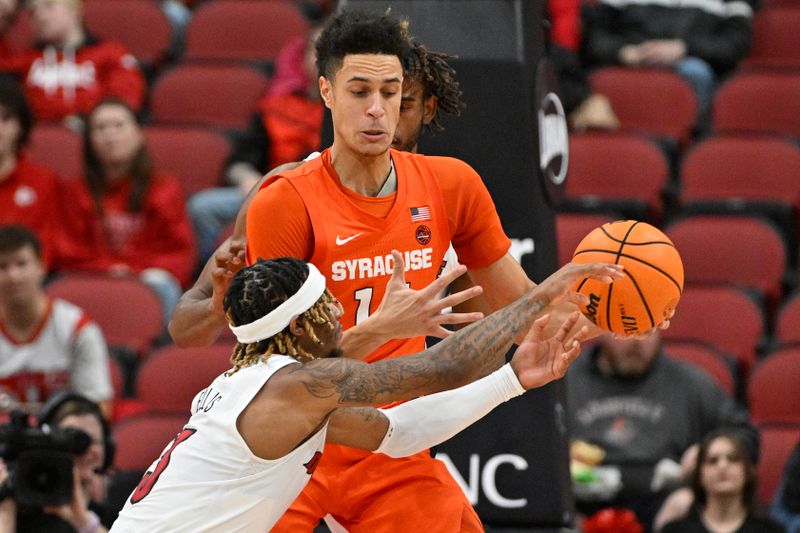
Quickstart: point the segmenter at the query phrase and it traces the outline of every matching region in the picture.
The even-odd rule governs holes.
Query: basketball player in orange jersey
[[[452,158],[430,157],[390,150],[400,112],[403,71],[401,60],[408,54],[408,41],[403,24],[391,17],[344,12],[328,22],[316,45],[321,96],[334,117],[334,143],[318,158],[270,178],[252,200],[247,218],[247,261],[284,256],[300,257],[314,264],[328,278],[330,291],[344,304],[343,328],[366,323],[382,302],[391,270],[390,251],[394,248],[403,252],[407,279],[415,290],[430,285],[442,269],[445,252],[451,242],[474,282],[486,288],[484,296],[493,309],[509,303],[534,286],[508,251],[510,246],[491,199],[479,176],[466,163]],[[310,484],[274,528],[278,532],[310,532],[327,512],[350,532],[483,531],[482,523],[445,467],[425,452],[400,460],[339,446],[328,446]],[[412,337],[398,329],[389,340],[364,358],[368,362],[418,352],[424,345],[424,337]],[[555,312],[574,311],[576,307],[562,306]],[[417,310],[409,307],[407,314],[413,316]]]
[[[244,250],[245,216],[250,202],[264,180],[282,171],[293,169],[304,162],[296,162],[283,165],[271,171],[253,189],[243,203],[232,238],[223,242],[208,261],[193,287],[183,294],[171,318],[169,330],[174,342],[183,347],[208,345],[215,342],[227,325],[223,310],[222,299],[232,277],[244,264]],[[440,114],[458,115],[463,107],[459,85],[445,54],[430,51],[418,42],[411,42],[411,53],[406,65],[399,120],[392,144],[394,149],[415,152],[423,129],[441,132]],[[475,291],[462,293],[449,300],[428,297],[436,291],[423,292],[405,287],[395,286],[386,296],[380,312],[372,313],[370,320],[348,330],[342,340],[343,351],[352,357],[362,357],[393,336],[398,329],[411,336],[424,335],[444,337],[451,332],[441,327],[443,323],[464,324],[480,319],[483,314],[474,312],[442,315],[441,310],[473,296]],[[453,285],[466,289],[469,285],[467,276],[462,276]],[[444,288],[452,279],[451,275],[437,284]],[[414,314],[401,314],[408,308],[416,309]],[[385,324],[393,326],[389,332]]]

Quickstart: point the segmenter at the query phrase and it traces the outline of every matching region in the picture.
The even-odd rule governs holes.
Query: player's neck
[[[336,171],[342,185],[359,194],[372,197],[377,196],[386,181],[391,169],[391,160],[388,150],[384,153],[377,156],[364,156],[345,149],[340,151],[335,144],[331,149],[331,163]]]

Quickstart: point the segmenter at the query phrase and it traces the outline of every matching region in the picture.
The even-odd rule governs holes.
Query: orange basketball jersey
[[[329,289],[342,303],[344,311],[341,321],[345,330],[374,313],[382,300],[394,266],[390,251],[396,249],[404,256],[406,282],[414,289],[422,289],[436,279],[443,266],[443,260],[451,238],[442,194],[430,168],[424,164],[424,158],[392,151],[392,158],[397,176],[397,190],[394,204],[386,217],[377,217],[359,208],[341,188],[327,150],[320,157],[285,175],[301,196],[307,209],[314,235],[314,252],[310,260],[327,279]],[[372,353],[366,360],[373,361],[424,350],[424,337],[412,339],[397,339],[388,342]]]

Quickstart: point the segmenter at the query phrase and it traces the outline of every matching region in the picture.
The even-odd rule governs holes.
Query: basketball
[[[673,312],[680,298],[684,282],[684,271],[679,253],[668,237],[658,229],[649,224],[633,220],[626,220],[607,223],[588,234],[575,249],[572,261],[576,263],[604,262],[623,264],[625,277],[610,284],[590,279],[584,279],[578,282],[575,290],[589,297],[589,305],[581,305],[581,310],[593,323],[610,332],[626,335],[644,333],[660,324]]]

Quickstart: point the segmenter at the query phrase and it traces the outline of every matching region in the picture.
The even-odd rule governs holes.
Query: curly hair
[[[235,326],[251,323],[272,311],[298,291],[308,276],[308,267],[305,262],[294,258],[284,257],[271,260],[259,259],[256,263],[239,271],[234,278],[225,296],[223,306],[228,320]],[[266,361],[272,353],[312,359],[316,358],[301,348],[287,326],[284,330],[267,339],[247,344],[237,343],[234,348],[231,360],[233,367],[231,373],[260,361]],[[337,301],[327,289],[312,307],[299,316],[298,320],[313,341],[320,343],[314,332],[314,327],[324,326],[330,329],[335,327],[326,311],[327,306]]]
[[[417,79],[422,83],[424,90],[423,98],[427,99],[431,95],[435,96],[437,100],[436,112],[431,122],[427,127],[432,131],[440,131],[444,130],[439,118],[441,113],[456,116],[460,115],[465,106],[461,98],[463,93],[460,88],[459,83],[455,78],[456,71],[447,61],[456,57],[439,52],[429,51],[423,44],[412,40],[410,53],[407,57],[404,67],[405,73],[409,76]]]
[[[408,56],[410,49],[410,39],[408,33],[408,22],[394,17],[388,13],[378,14],[357,10],[344,10],[328,22],[316,42],[316,65],[319,73],[330,80],[341,65],[345,56],[349,54],[377,54],[396,55],[401,61]]]

